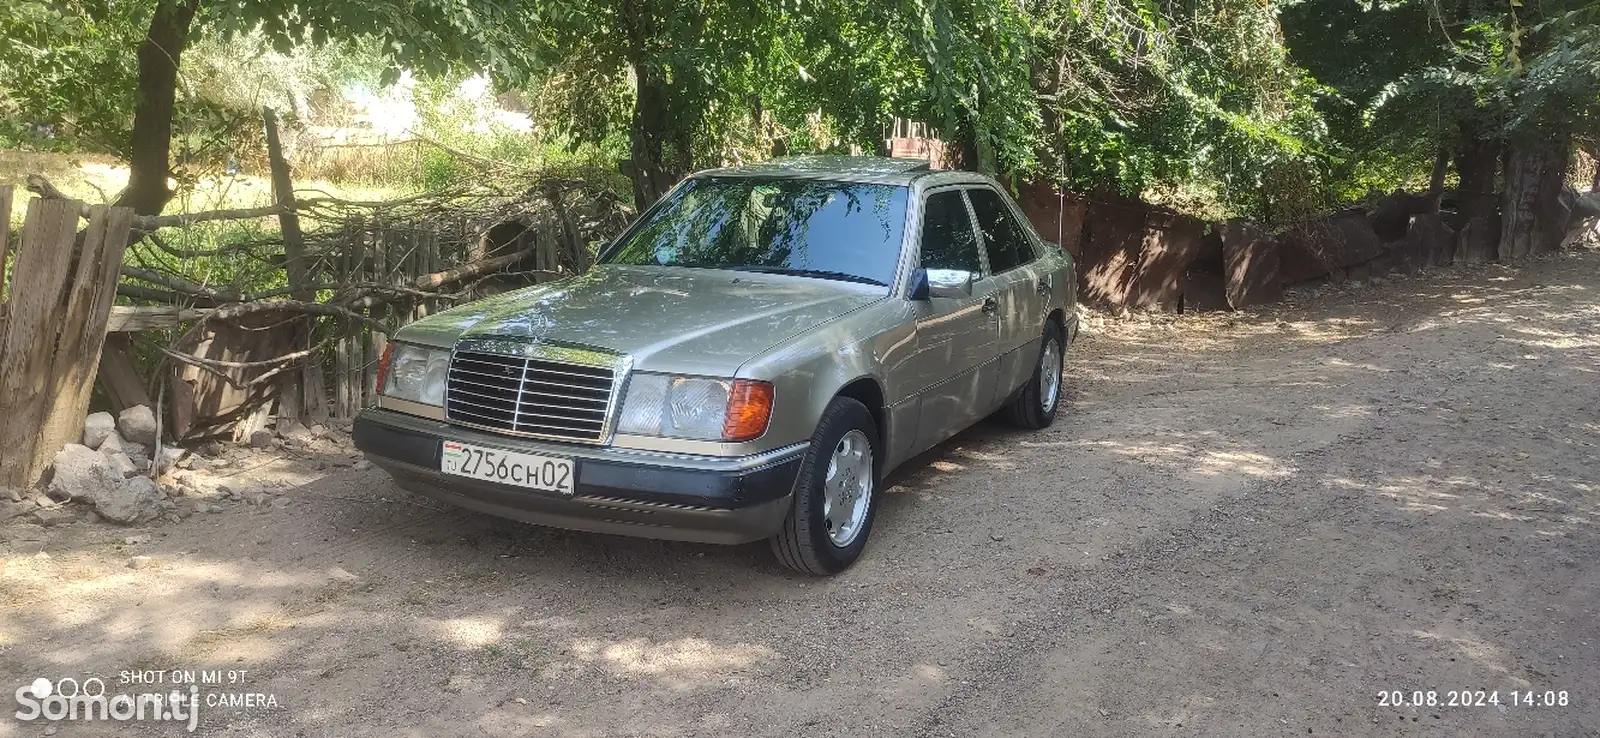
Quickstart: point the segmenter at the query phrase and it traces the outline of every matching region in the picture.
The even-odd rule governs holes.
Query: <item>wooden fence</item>
[[[0,485],[26,489],[38,481],[60,447],[81,437],[124,254],[132,230],[133,214],[129,209],[101,206],[90,209],[89,225],[81,234],[77,229],[84,205],[74,200],[29,199],[22,234],[8,270],[10,217],[14,191],[10,186],[0,186],[0,275],[8,277],[0,310],[0,413]]]
[[[219,419],[237,440],[243,440],[275,418],[316,424],[332,418],[348,420],[376,401],[377,369],[389,337],[385,332],[326,320],[317,331],[304,331],[304,323],[273,326],[282,319],[263,315],[260,323],[237,327],[213,323],[191,352],[211,361],[248,364],[332,341],[329,351],[308,357],[301,370],[268,387],[239,387],[194,366],[180,367],[173,383],[174,425],[180,435],[193,426],[202,428]],[[418,281],[466,263],[503,256],[512,259],[503,269],[447,294],[390,296],[350,306],[357,313],[395,329],[475,296],[552,279],[561,274],[560,243],[556,233],[512,228],[499,240],[489,239],[467,223],[430,224],[392,223],[379,218],[349,220],[332,244],[309,257],[308,277],[314,284],[416,286]],[[114,316],[112,329],[137,330],[175,325],[181,320],[194,319],[199,311],[169,309],[154,317],[148,307]],[[238,384],[248,383],[266,369],[229,371]],[[110,381],[125,373],[108,360],[101,365]],[[112,393],[111,381],[102,385]]]

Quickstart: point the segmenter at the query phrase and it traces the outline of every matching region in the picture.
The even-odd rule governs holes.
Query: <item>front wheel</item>
[[[1040,352],[1034,371],[1028,382],[1005,409],[1007,421],[1020,428],[1034,430],[1046,428],[1052,424],[1058,412],[1061,398],[1064,351],[1064,329],[1052,319],[1045,326]]]
[[[778,534],[770,540],[777,559],[789,568],[814,575],[833,575],[850,566],[861,554],[869,537],[877,507],[878,465],[882,456],[877,450],[878,429],[867,407],[852,398],[838,397],[826,408],[813,436],[794,487],[794,503]]]

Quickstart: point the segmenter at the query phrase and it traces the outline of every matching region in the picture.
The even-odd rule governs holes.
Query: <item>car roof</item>
[[[781,158],[740,166],[707,170],[696,173],[694,177],[768,177],[863,182],[882,184],[909,185],[920,179],[931,177],[941,180],[952,179],[982,181],[980,176],[970,173],[933,171],[928,160],[866,156],[808,155]]]

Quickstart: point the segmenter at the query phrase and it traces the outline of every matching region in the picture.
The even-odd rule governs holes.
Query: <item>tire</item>
[[[837,574],[850,566],[862,553],[869,537],[879,502],[878,482],[882,459],[878,430],[870,412],[861,402],[847,397],[837,397],[825,409],[805,455],[794,488],[794,502],[779,531],[769,542],[779,562],[796,571],[821,576]],[[864,505],[856,502],[864,495]]]
[[[1065,350],[1064,330],[1053,318],[1045,326],[1039,356],[1035,361],[1032,376],[1004,410],[1006,420],[1017,427],[1029,430],[1040,430],[1050,426],[1058,414],[1062,393],[1062,368]],[[1054,389],[1052,393],[1046,372],[1053,368],[1055,375]],[[1054,348],[1054,360],[1049,362],[1050,350]]]

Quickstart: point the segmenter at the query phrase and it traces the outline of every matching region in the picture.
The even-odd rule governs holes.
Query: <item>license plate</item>
[[[444,441],[441,456],[441,472],[542,491],[555,492],[570,496],[574,491],[574,470],[572,460],[483,447],[455,442]]]

